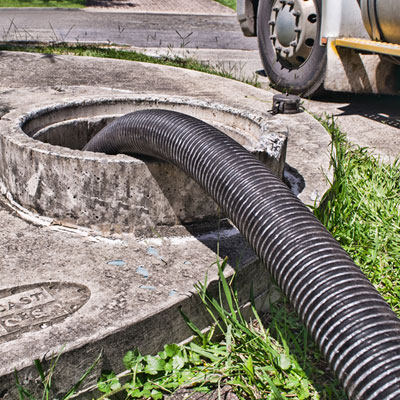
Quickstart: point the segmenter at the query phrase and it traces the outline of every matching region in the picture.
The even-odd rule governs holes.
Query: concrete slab
[[[41,359],[64,352],[59,362],[58,371],[62,371],[61,379],[54,378],[54,397],[59,392],[66,391],[103,350],[103,357],[86,385],[94,384],[101,369],[123,370],[122,357],[127,350],[137,347],[143,352],[155,352],[167,343],[182,341],[191,335],[178,311],[179,305],[202,329],[209,323],[192,286],[199,280],[203,280],[207,271],[215,291],[216,267],[211,265],[216,261],[217,234],[194,236],[187,231],[160,233],[161,238],[142,240],[127,236],[106,240],[100,237],[85,237],[80,232],[56,227],[37,227],[18,218],[3,205],[0,210],[1,225],[0,236],[1,261],[0,268],[2,278],[0,293],[0,387],[3,400],[17,399],[13,374],[14,369],[20,370],[20,379],[28,387],[38,389],[35,370],[32,366],[33,359]],[[231,228],[219,232],[220,257],[229,256],[231,266],[226,274],[232,275],[232,267],[238,267],[241,292],[248,296],[253,281],[260,308],[268,295],[268,280],[263,268],[235,229]]]
[[[64,349],[65,354],[61,359],[62,380],[54,382],[55,391],[62,391],[79,376],[103,349],[102,359],[88,383],[93,383],[100,368],[111,368],[121,372],[123,352],[137,345],[142,352],[155,352],[167,342],[182,341],[190,335],[176,310],[179,305],[202,327],[208,325],[193,291],[193,284],[209,272],[211,281],[216,279],[215,266],[209,267],[216,260],[217,242],[220,246],[219,257],[229,256],[229,274],[237,268],[243,303],[253,281],[259,306],[264,307],[270,293],[268,279],[263,268],[236,230],[228,225],[208,233],[190,232],[190,228],[155,229],[154,238],[140,238],[127,234],[114,235],[107,238],[79,229],[51,224],[38,226],[35,219],[30,222],[20,219],[14,206],[2,198],[0,211],[0,268],[2,279],[0,287],[0,386],[3,399],[17,399],[12,376],[14,368],[21,370],[21,378],[27,385],[35,383],[31,359],[47,357]],[[328,150],[329,136],[307,112],[293,115],[271,115],[272,93],[242,83],[192,71],[156,65],[101,59],[0,52],[0,121],[3,126],[9,123],[16,107],[32,105],[41,96],[41,106],[50,106],[58,99],[77,96],[89,98],[103,89],[111,96],[127,95],[132,91],[137,94],[188,96],[203,101],[222,103],[262,117],[272,131],[290,131],[287,161],[306,183],[299,196],[308,204],[326,188],[324,173],[328,173],[329,163]]]

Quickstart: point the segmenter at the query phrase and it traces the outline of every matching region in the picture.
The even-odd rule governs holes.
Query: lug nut
[[[270,35],[270,39],[274,41],[276,40],[276,35]]]
[[[295,47],[297,47],[298,43],[296,41],[292,41],[290,44],[290,46]]]
[[[300,33],[302,29],[299,27],[297,27],[293,30],[297,33]]]
[[[276,46],[275,50],[277,51],[275,52],[281,52],[282,51],[282,47],[280,46]]]
[[[289,0],[288,2],[287,0],[287,5],[292,6],[294,6],[294,0]]]
[[[287,3],[287,0],[280,0],[280,3],[284,5]]]
[[[295,10],[294,12],[293,10],[293,14],[295,17],[299,17],[301,15],[300,11]]]
[[[278,12],[280,8],[278,6],[275,6],[275,8],[274,6],[272,10],[275,12]]]
[[[289,55],[290,52],[289,49],[286,49],[282,51],[287,55]]]
[[[270,20],[269,23],[269,25],[273,26],[277,23],[273,20]]]

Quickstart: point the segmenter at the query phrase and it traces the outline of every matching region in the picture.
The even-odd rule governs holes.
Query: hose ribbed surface
[[[113,122],[96,135],[86,146],[84,150],[115,154],[120,153],[149,155],[163,159],[178,166],[202,186],[220,206],[247,239],[296,310],[345,390],[350,399],[400,399],[400,321],[343,249],[306,207],[261,163],[236,142],[210,125],[186,115],[164,110],[146,110],[129,114]]]

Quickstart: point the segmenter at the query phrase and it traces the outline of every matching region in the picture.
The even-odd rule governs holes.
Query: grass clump
[[[209,392],[213,390],[220,391],[223,386],[228,386],[241,399],[281,400],[293,398],[300,399],[343,399],[343,394],[326,371],[326,366],[311,343],[305,330],[293,312],[286,307],[274,307],[266,329],[252,302],[253,319],[250,323],[245,319],[239,307],[233,279],[229,283],[222,272],[226,264],[225,259],[222,264],[218,263],[220,294],[218,300],[207,293],[207,281],[196,286],[199,295],[213,322],[210,331],[202,333],[181,310],[183,316],[195,335],[195,339],[187,345],[179,346],[175,344],[165,346],[164,350],[153,356],[149,355],[144,356],[136,349],[127,353],[124,359],[124,363],[128,370],[117,376],[113,371],[107,371],[100,379],[98,388],[105,393],[99,400],[120,393],[127,399],[143,398],[157,400],[174,393],[177,389],[188,388],[195,391]]]
[[[332,162],[334,169],[334,179],[329,190],[324,196],[319,207],[315,210],[315,214],[349,254],[397,314],[400,315],[400,163],[398,159],[391,164],[385,164],[375,157],[368,153],[367,149],[358,147],[348,143],[333,119],[323,119],[322,123],[332,135]]]
[[[78,397],[84,393],[96,389],[103,393],[97,400],[105,400],[110,398],[160,400],[179,391],[187,400],[196,392],[208,393],[212,391],[217,393],[232,391],[241,400],[255,399],[270,400],[296,399],[301,400],[343,400],[344,395],[330,374],[324,361],[296,315],[285,303],[273,306],[266,319],[257,313],[252,296],[250,301],[253,317],[248,323],[239,306],[234,277],[229,281],[224,277],[224,269],[227,263],[226,259],[221,263],[217,261],[219,280],[219,293],[215,298],[207,292],[208,281],[206,276],[204,283],[197,283],[196,289],[211,319],[211,328],[206,332],[202,332],[181,309],[181,314],[194,334],[194,339],[186,345],[169,344],[164,346],[163,350],[154,355],[143,355],[136,349],[127,352],[123,360],[126,370],[118,375],[113,371],[103,371],[97,385],[82,392],[76,391],[90,370],[82,376],[81,380],[66,394],[60,398],[66,400]],[[55,368],[58,358],[51,365],[49,372],[45,373],[40,363],[35,362],[43,387],[43,399],[52,399],[51,380],[55,378]],[[20,399],[36,399],[31,393],[21,386],[17,379]]]
[[[39,397],[43,400],[49,400],[54,399],[53,394],[53,386],[52,384],[55,378],[55,370],[62,352],[60,352],[57,356],[50,360],[50,366],[46,371],[42,361],[38,359],[33,361],[39,376],[38,380],[40,383],[39,388],[34,392],[41,391],[41,396]],[[59,400],[71,400],[77,392],[79,388],[90,374],[101,358],[101,353],[99,355],[90,367],[85,371],[77,382],[63,395],[61,397],[57,396]],[[37,397],[25,387],[21,383],[17,371],[14,374],[19,400],[36,400]]]
[[[0,7],[47,7],[70,8],[83,8],[86,4],[86,0],[0,0]]]

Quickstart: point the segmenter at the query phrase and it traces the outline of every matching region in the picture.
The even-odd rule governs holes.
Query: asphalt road
[[[155,48],[162,47],[195,49],[199,48],[218,49],[257,50],[257,42],[255,38],[247,38],[243,36],[235,15],[230,16],[206,15],[149,14],[141,13],[119,12],[98,12],[79,9],[18,9],[2,8],[0,14],[0,39],[5,40],[27,40],[116,43],[138,47],[148,47]]]

